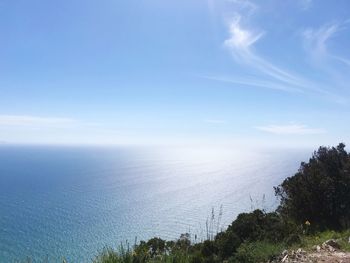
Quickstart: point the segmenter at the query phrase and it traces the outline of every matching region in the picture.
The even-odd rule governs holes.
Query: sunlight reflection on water
[[[7,262],[16,259],[22,259],[28,256],[43,259],[48,255],[50,260],[59,260],[64,256],[72,262],[85,262],[91,258],[106,245],[115,246],[128,239],[132,244],[135,238],[144,239],[154,236],[170,239],[176,238],[183,232],[195,233],[200,237],[204,236],[205,222],[214,207],[217,214],[221,205],[224,212],[219,226],[223,228],[231,222],[238,213],[255,208],[273,209],[277,204],[272,187],[280,183],[282,179],[293,174],[308,154],[304,151],[247,151],[227,149],[183,148],[168,149],[130,148],[119,148],[11,147],[0,147],[0,258]]]

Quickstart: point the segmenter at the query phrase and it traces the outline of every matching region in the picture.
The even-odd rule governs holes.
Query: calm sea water
[[[48,258],[50,262],[60,262],[64,256],[69,262],[89,262],[105,245],[114,247],[127,240],[133,245],[136,236],[138,240],[157,236],[168,239],[175,239],[182,233],[189,232],[203,238],[206,234],[205,223],[213,208],[218,220],[222,205],[222,216],[219,224],[221,229],[226,227],[238,213],[256,208],[273,209],[278,203],[273,192],[273,186],[277,185],[285,178],[294,174],[302,160],[309,156],[310,151],[258,151],[198,149],[136,148],[58,147],[0,146],[0,262],[12,262],[30,257],[39,261]]]

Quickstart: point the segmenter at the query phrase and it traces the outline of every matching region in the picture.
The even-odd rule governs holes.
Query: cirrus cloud
[[[312,82],[298,75],[278,66],[259,55],[259,54],[254,48],[254,44],[260,40],[265,35],[265,31],[259,31],[247,28],[242,26],[242,17],[238,14],[236,14],[229,24],[229,38],[224,41],[224,45],[231,53],[231,54],[237,63],[244,64],[257,72],[260,76],[256,78],[258,85],[254,86],[264,86],[261,82],[268,82],[274,86],[283,87],[283,90],[294,92],[309,92],[318,93],[323,95],[327,95],[327,97],[333,97],[334,95]],[[238,84],[242,84],[242,81],[237,81]],[[232,78],[230,82],[234,81]]]
[[[305,125],[301,124],[289,124],[285,125],[271,125],[254,127],[258,130],[269,133],[273,134],[282,135],[309,135],[322,134],[327,132],[323,129],[317,128],[311,128]]]

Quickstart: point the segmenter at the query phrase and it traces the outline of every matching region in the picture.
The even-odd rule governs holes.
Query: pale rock
[[[318,244],[316,247],[316,251],[319,252],[321,251],[321,248]]]
[[[338,244],[336,240],[332,239],[326,241],[323,243],[335,249],[340,249],[340,245]]]

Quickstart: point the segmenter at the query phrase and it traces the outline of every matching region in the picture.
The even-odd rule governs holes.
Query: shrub
[[[270,213],[266,213],[260,210],[256,210],[250,213],[245,213],[239,214],[236,220],[228,227],[227,232],[233,232],[240,238],[241,242],[248,241],[253,241],[266,240],[272,242],[279,242],[286,238],[290,233],[296,233],[296,226],[289,221],[281,217],[278,213],[274,212]]]
[[[222,232],[217,235],[215,239],[215,241],[218,251],[219,256],[224,259],[228,258],[234,254],[241,243],[241,241],[239,237],[232,231],[225,231],[227,232]]]
[[[166,249],[166,241],[159,238],[153,238],[147,241],[147,246],[150,252],[151,257],[153,257],[157,255],[161,255],[165,253]]]
[[[218,249],[213,241],[209,240],[205,240],[202,245],[201,250],[201,254],[205,257],[211,257],[216,254],[217,254]]]
[[[254,241],[260,239],[262,232],[263,224],[264,212],[260,210],[256,210],[250,213],[242,213],[238,215],[236,220],[229,226],[228,231],[232,231],[233,232],[240,238],[242,242],[247,240],[251,240]]]
[[[268,242],[262,241],[257,241],[259,242],[255,242],[247,243],[249,242],[242,243],[233,259],[233,262],[242,263],[248,263],[267,262],[267,261],[272,259],[279,255],[283,250],[283,248],[282,244],[273,244]]]
[[[337,229],[345,228],[350,226],[350,159],[349,155],[345,150],[345,145],[341,143],[336,147],[329,148],[327,147],[321,147],[313,154],[308,163],[301,163],[299,171],[295,175],[284,180],[282,184],[275,188],[275,194],[281,198],[281,202],[278,211],[285,217],[291,218],[301,225],[308,220],[311,224],[311,227]]]

